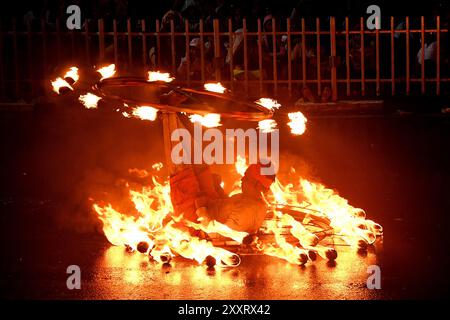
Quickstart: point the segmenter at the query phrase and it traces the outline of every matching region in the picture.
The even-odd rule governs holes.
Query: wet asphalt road
[[[140,122],[125,122],[121,119],[109,119],[96,115],[55,115],[50,112],[43,114],[1,116],[1,139],[3,151],[1,172],[2,186],[0,206],[2,255],[0,288],[2,298],[13,299],[421,299],[444,298],[449,294],[449,188],[449,151],[450,125],[447,119],[433,118],[311,119],[308,134],[304,137],[281,145],[282,149],[301,156],[314,167],[316,175],[328,185],[337,189],[356,206],[364,208],[370,218],[383,225],[385,232],[383,242],[365,257],[338,247],[339,256],[334,266],[322,260],[299,267],[271,257],[259,256],[244,256],[240,267],[233,269],[217,269],[211,272],[188,261],[177,259],[168,271],[138,255],[126,253],[120,248],[111,247],[103,236],[89,228],[74,228],[92,218],[89,207],[83,203],[92,190],[85,191],[93,182],[102,181],[101,190],[115,181],[104,173],[124,171],[131,167],[141,168],[162,154],[151,150],[160,147],[160,140],[141,138],[154,136],[160,128],[152,129]],[[66,286],[66,267],[73,264],[79,265],[82,272],[82,289],[70,291]],[[382,290],[370,290],[366,288],[367,265],[379,264],[382,274]]]

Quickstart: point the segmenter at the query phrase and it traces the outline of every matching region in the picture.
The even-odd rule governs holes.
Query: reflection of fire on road
[[[365,250],[376,241],[377,237],[382,235],[382,226],[367,219],[364,211],[352,206],[334,191],[302,177],[282,184],[283,177],[266,178],[255,173],[255,165],[248,166],[245,159],[238,156],[235,163],[234,174],[237,178],[232,183],[233,189],[227,194],[223,189],[223,181],[210,174],[208,169],[202,173],[185,167],[177,171],[169,170],[172,174],[170,180],[161,175],[161,163],[155,164],[152,172],[130,168],[130,172],[142,177],[151,177],[151,183],[138,189],[134,187],[128,190],[128,196],[134,206],[134,215],[116,210],[113,204],[96,203],[93,207],[103,225],[103,230],[109,242],[116,246],[123,246],[130,251],[137,251],[160,263],[169,263],[173,257],[178,256],[208,265],[239,266],[241,250],[273,256],[298,265],[321,258],[332,260],[337,259],[337,252],[334,248],[335,240],[340,239],[343,244],[359,250]],[[156,120],[159,109],[150,105],[129,105],[121,101],[121,106],[117,111],[127,118],[131,117],[152,121]],[[53,90],[60,95],[63,87],[72,91],[79,78],[77,67],[72,67],[64,76],[52,82]],[[189,116],[191,121],[207,127],[220,127],[221,113],[199,114],[193,113]],[[289,125],[292,135],[300,135],[305,132],[307,119],[301,112],[288,113]],[[234,205],[250,208],[248,192],[255,193],[257,201],[249,221],[238,221],[243,217],[231,215],[232,210],[239,212]],[[97,108],[101,97],[91,92],[87,92],[78,99],[88,109]],[[279,110],[281,105],[274,100],[267,98],[262,98],[255,103],[272,112]],[[168,73],[150,72],[147,81],[168,83],[173,80]],[[206,204],[213,200],[221,203],[215,216],[212,212],[213,205],[201,205],[197,196],[188,197],[192,194],[206,193]],[[269,132],[278,126],[273,119],[260,119],[258,126],[261,131]],[[102,76],[101,80],[113,77],[116,72],[115,66],[111,65],[97,70]],[[205,85],[205,89],[220,94],[226,91],[221,83]],[[178,201],[180,196],[189,198],[189,211]],[[205,190],[205,182],[198,177],[205,172],[211,190]],[[174,120],[163,113],[163,124]],[[221,210],[226,212],[226,218],[221,217]],[[183,185],[186,176],[189,183]],[[262,207],[262,215],[256,216]]]

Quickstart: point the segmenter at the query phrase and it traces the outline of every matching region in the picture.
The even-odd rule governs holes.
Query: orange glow
[[[291,128],[291,133],[295,135],[302,135],[306,130],[306,126],[307,118],[300,112],[296,112],[292,113],[289,113],[288,116],[290,120],[287,125]]]
[[[199,123],[203,126],[209,128],[211,128],[221,126],[220,122],[221,118],[220,114],[210,113],[212,114],[207,114],[203,116],[202,115],[194,114],[189,116],[191,122],[194,123]]]
[[[224,93],[226,89],[225,86],[224,88],[220,82],[216,82],[218,83],[205,83],[204,85],[204,89],[211,92],[222,93]]]
[[[80,95],[79,100],[87,109],[90,109],[97,108],[98,101],[102,100],[101,99],[101,98],[91,93],[87,93],[86,95]]]
[[[282,106],[277,101],[270,98],[260,98],[259,100],[255,101],[255,103],[273,112],[274,111],[277,109],[278,109]]]
[[[264,133],[269,133],[274,131],[277,127],[277,123],[272,119],[265,119],[267,120],[262,120],[258,122],[258,129],[262,131]]]
[[[158,81],[167,82],[171,82],[175,79],[172,77],[171,77],[169,73],[162,73],[158,71],[151,71],[149,72],[148,73],[148,81],[151,82]]]
[[[64,78],[70,78],[74,80],[74,84],[75,83],[79,80],[78,68],[76,67],[71,67],[66,73],[64,76]]]
[[[134,109],[133,108],[132,114],[133,116],[142,120],[145,120],[152,121],[156,120],[157,116],[158,109],[148,106],[141,106]]]
[[[53,89],[53,91],[59,94],[60,94],[60,89],[64,87],[68,88],[71,90],[73,90],[72,86],[65,80],[60,77],[59,76],[56,80],[51,82]]]
[[[103,67],[97,70],[101,75],[103,77],[99,80],[102,80],[108,78],[109,78],[115,75],[116,71],[115,66],[115,64],[110,64],[110,65]]]

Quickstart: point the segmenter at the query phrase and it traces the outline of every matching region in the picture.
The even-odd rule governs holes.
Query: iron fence
[[[210,23],[200,20],[192,28],[192,22],[185,19],[181,25],[172,20],[164,25],[158,19],[150,27],[145,20],[120,22],[99,20],[86,20],[81,30],[65,30],[60,20],[51,26],[43,21],[23,27],[14,20],[10,23],[0,23],[0,94],[2,100],[30,99],[46,93],[52,75],[71,65],[83,67],[99,66],[106,63],[115,63],[121,73],[145,74],[147,70],[165,70],[171,72],[183,86],[198,86],[207,81],[219,81],[233,91],[245,95],[269,95],[296,98],[300,96],[306,86],[317,97],[324,96],[324,90],[329,90],[330,100],[352,97],[423,94],[441,95],[449,83],[448,29],[441,27],[440,17],[434,17],[432,26],[425,27],[425,18],[412,19],[406,17],[401,28],[396,27],[394,16],[389,19],[389,27],[371,31],[366,28],[364,19],[352,20],[347,17],[338,23],[333,16],[328,19],[274,20],[263,23],[258,19],[255,26],[249,26],[245,19],[236,26],[233,20],[224,21],[214,20]]]

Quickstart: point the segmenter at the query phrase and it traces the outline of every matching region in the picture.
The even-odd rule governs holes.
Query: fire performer
[[[263,198],[269,191],[271,185],[275,179],[275,175],[261,175],[262,164],[252,164],[247,169],[242,179],[242,192],[229,197],[226,196],[219,184],[220,180],[209,172],[209,167],[203,167],[198,174],[193,175],[194,171],[190,168],[179,173],[171,178],[171,193],[175,211],[182,212],[184,217],[192,221],[199,220],[203,223],[208,224],[210,220],[215,220],[226,225],[234,230],[246,232],[253,234],[257,232],[261,226],[267,214],[267,207]]]

